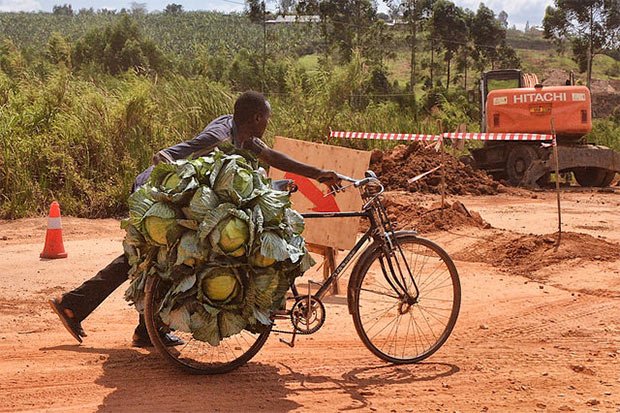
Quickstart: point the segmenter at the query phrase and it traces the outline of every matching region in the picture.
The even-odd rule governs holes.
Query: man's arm
[[[184,159],[190,156],[197,157],[207,154],[228,137],[229,128],[218,119],[206,127],[202,132],[192,139],[175,145],[157,152],[153,157],[153,163],[156,164],[160,162],[170,163],[179,159]]]
[[[283,153],[270,148],[257,138],[254,143],[260,146],[259,158],[271,166],[286,172],[290,172],[316,180],[327,185],[333,189],[339,189],[341,178],[335,171],[325,170],[297,161]]]

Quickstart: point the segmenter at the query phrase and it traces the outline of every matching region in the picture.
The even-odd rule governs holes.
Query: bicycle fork
[[[393,290],[398,294],[402,301],[398,310],[402,313],[406,312],[412,305],[416,303],[419,297],[419,289],[407,262],[403,252],[398,243],[386,242],[384,249],[384,253],[379,260],[384,277]],[[414,294],[409,293],[408,285],[413,286]]]

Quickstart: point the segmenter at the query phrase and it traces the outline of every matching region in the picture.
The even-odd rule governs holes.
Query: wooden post
[[[560,187],[559,178],[560,180],[559,167],[559,161],[557,143],[557,139],[556,132],[554,124],[554,120],[552,117],[551,124],[553,139],[552,145],[553,147],[553,152],[555,160],[556,187],[557,200],[558,220],[558,235],[555,247],[557,251],[561,243],[562,227],[561,204]]]
[[[330,247],[322,246],[314,244],[306,244],[308,251],[313,253],[322,255],[323,257],[322,269],[323,275],[323,282],[325,282],[329,277],[336,269],[336,261],[337,249]],[[339,294],[339,289],[336,281],[332,287],[332,294]]]
[[[330,247],[326,247],[324,255],[325,263],[323,269],[324,281],[333,273],[336,267],[336,250]],[[339,293],[338,283],[337,279],[332,286],[332,293],[335,295]]]
[[[445,194],[446,190],[445,173],[445,150],[443,132],[443,128],[442,121],[440,120],[438,121],[439,127],[441,155],[441,161],[440,159],[441,165],[441,213],[443,217],[443,211],[445,208]]]

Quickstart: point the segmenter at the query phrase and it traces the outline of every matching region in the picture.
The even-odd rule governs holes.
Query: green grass
[[[560,55],[554,50],[549,50],[543,51],[518,49],[517,51],[522,60],[523,68],[525,72],[537,74],[541,80],[543,75],[548,71],[554,69],[559,69],[567,71],[574,71],[578,78],[585,84],[586,78],[585,73],[579,73],[579,69],[577,63],[568,55]],[[619,63],[614,59],[605,55],[597,55],[594,60],[593,71],[593,78],[604,80],[619,80],[620,76],[610,76],[607,74],[614,65]]]
[[[319,55],[317,54],[310,54],[312,55],[307,55],[303,56],[298,59],[298,62],[301,68],[308,71],[315,71],[319,66]]]

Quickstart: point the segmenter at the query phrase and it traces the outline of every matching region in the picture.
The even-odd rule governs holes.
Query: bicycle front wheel
[[[397,364],[415,363],[425,359],[437,351],[445,342],[454,328],[460,308],[461,292],[459,278],[455,265],[446,252],[433,242],[418,237],[413,233],[402,232],[397,234],[396,241],[400,247],[395,249],[393,254],[386,254],[381,248],[377,248],[365,262],[355,276],[353,287],[353,318],[356,329],[362,341],[369,350],[383,360]]]
[[[222,340],[218,346],[213,346],[208,343],[193,338],[191,333],[174,331],[175,334],[185,341],[184,345],[169,347],[164,344],[161,333],[161,329],[166,327],[162,322],[157,312],[160,308],[161,302],[168,290],[169,285],[158,277],[149,277],[145,287],[145,320],[148,333],[151,340],[156,349],[173,365],[193,374],[216,374],[225,373],[235,369],[249,361],[264,345],[271,331],[271,326],[265,332],[257,334],[244,330],[237,334]]]

